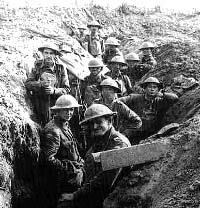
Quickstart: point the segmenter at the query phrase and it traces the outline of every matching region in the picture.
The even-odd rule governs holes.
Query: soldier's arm
[[[43,157],[48,163],[50,165],[56,170],[60,171],[65,172],[68,174],[69,174],[73,173],[74,167],[73,162],[69,160],[62,161],[57,158],[56,157],[56,153],[57,155],[60,145],[60,140],[59,133],[55,130],[46,129],[44,132],[44,136],[41,147],[41,153]]]
[[[36,68],[33,68],[30,74],[25,83],[26,90],[27,89],[31,91],[32,90],[36,92],[40,90],[43,85],[43,82],[39,80],[37,76],[37,72]]]
[[[54,93],[55,95],[59,95],[59,96],[64,94],[68,94],[70,91],[69,79],[68,77],[67,70],[66,70],[63,68],[61,76],[61,83],[59,87],[55,88],[54,89]]]
[[[179,98],[176,94],[172,93],[169,93],[166,92],[162,93],[163,98],[164,102],[165,102],[169,105],[172,105],[177,102]]]
[[[130,107],[132,103],[131,95],[127,95],[129,96],[120,97],[118,100],[124,103],[128,106]]]
[[[87,183],[84,184],[79,190],[74,193],[74,203],[75,207],[79,208],[80,206],[84,204],[89,204],[94,206],[92,207],[98,207],[97,205],[101,204],[106,197],[107,197],[113,186],[121,171],[121,169],[113,169],[115,170],[102,171],[98,174],[91,180]],[[128,145],[122,142],[120,138],[115,138],[114,141],[113,147],[109,149],[116,149],[121,148],[129,146]]]
[[[116,105],[120,106],[118,108],[118,113],[119,117],[121,117],[128,121],[131,125],[132,128],[137,129],[141,127],[142,125],[142,121],[140,117],[125,104],[119,101],[116,101],[119,103]]]
[[[157,64],[157,62],[153,56],[150,61],[150,64],[155,67]]]
[[[126,82],[125,80],[126,87],[128,94],[131,94],[133,91],[132,85],[130,80],[128,76],[127,75],[125,76]]]

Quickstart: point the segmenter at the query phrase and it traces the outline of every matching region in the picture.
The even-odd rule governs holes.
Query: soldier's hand
[[[82,185],[84,178],[84,174],[82,170],[83,169],[77,169],[77,171],[76,176],[69,180],[68,182],[73,185],[79,187]]]
[[[73,193],[69,194],[65,193],[67,194],[62,194],[60,198],[59,199],[58,203],[57,208],[71,208],[75,207],[73,205],[73,200],[74,196]]]
[[[43,80],[41,81],[40,82],[40,83],[42,87],[46,87],[50,86],[50,80]]]
[[[72,193],[64,193],[63,195],[62,193],[59,199],[59,202],[70,201],[72,201],[74,198],[74,194]]]
[[[45,93],[48,95],[50,95],[54,93],[54,88],[50,86],[48,86],[43,89],[45,89]]]

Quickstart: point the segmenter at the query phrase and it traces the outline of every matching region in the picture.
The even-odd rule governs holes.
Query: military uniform
[[[65,192],[72,192],[77,190],[82,184],[84,177],[84,161],[80,156],[77,148],[77,144],[74,138],[69,126],[64,124],[56,117],[48,123],[45,127],[43,131],[43,136],[41,139],[41,149],[40,158],[41,170],[43,174],[43,184],[42,188],[48,193],[45,194],[50,196],[49,201],[53,204],[48,207],[55,207],[59,194]]]
[[[122,102],[119,100],[115,99],[109,106],[105,104],[102,98],[95,100],[94,103],[104,104],[105,105],[111,110],[114,112],[117,112],[117,115],[115,119],[114,118],[114,123],[113,125],[117,131],[118,131],[128,137],[130,135],[127,135],[128,129],[132,129],[132,130],[140,128],[142,126],[142,122],[139,116],[126,105]]]
[[[88,105],[86,106],[90,106],[94,100],[99,98],[101,97],[101,93],[98,89],[97,87],[103,80],[108,78],[109,77],[100,73],[98,76],[94,76],[90,75],[91,76],[86,77],[84,81],[82,81],[81,85],[81,89],[82,97],[85,102]]]
[[[156,60],[155,59],[152,55],[153,54],[148,54],[150,55],[143,55],[142,59],[141,60],[142,65],[143,64],[147,64],[153,66],[154,68],[157,64]]]
[[[87,44],[88,51],[94,58],[99,57],[97,58],[102,58],[102,55],[105,49],[104,42],[104,41],[100,36],[98,33],[96,34],[86,35],[84,43],[85,41]],[[85,46],[86,48],[86,45]]]
[[[89,150],[86,155],[86,183],[79,189],[75,192],[74,197],[74,208],[103,208],[103,201],[114,188],[118,179],[119,179],[120,175],[122,169],[116,169],[107,171],[103,171],[100,163],[95,163],[91,155],[91,153],[108,150],[129,147],[130,143],[128,139],[120,133],[115,131],[113,126],[103,137],[99,138],[95,138],[95,143]]]
[[[134,111],[139,115],[142,120],[142,127],[136,131],[132,132],[132,140],[131,138],[132,143],[137,143],[141,140],[146,138],[154,133],[160,129],[162,124],[162,120],[165,113],[171,105],[172,105],[178,100],[178,96],[172,93],[162,93],[152,100],[148,100],[145,95],[146,94],[132,94],[128,96],[119,98],[119,100],[123,102]]]
[[[50,119],[50,113],[49,108],[54,105],[57,98],[61,95],[69,93],[70,90],[68,76],[67,72],[64,68],[63,65],[56,62],[54,67],[53,70],[49,68],[46,68],[43,63],[43,60],[40,60],[35,63],[35,66],[32,71],[25,83],[26,88],[30,94],[31,100],[33,104],[34,111],[40,123],[44,126]],[[45,81],[46,78],[51,80],[51,85],[54,89],[54,93],[50,95],[46,95],[45,92],[43,84],[42,86],[42,81]]]
[[[131,82],[128,76],[126,75],[118,75],[120,76],[111,75],[113,79],[117,82],[121,91],[122,92],[118,95],[121,96],[125,96],[131,94],[133,91]]]
[[[107,48],[104,53],[103,56],[103,62],[108,65],[109,65],[112,58],[116,56],[123,56],[122,52],[117,48],[116,49],[111,51],[109,48]],[[109,69],[109,66],[108,67]]]

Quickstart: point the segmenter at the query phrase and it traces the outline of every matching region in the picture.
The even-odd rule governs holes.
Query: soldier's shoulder
[[[123,99],[134,100],[139,100],[144,98],[144,95],[142,94],[133,93],[129,95],[128,96],[119,98],[121,102]]]
[[[119,144],[120,143],[121,143],[123,147],[124,145],[127,146],[131,146],[129,139],[118,131],[115,130],[113,133],[113,137],[112,138],[113,142],[115,142]]]
[[[102,104],[103,102],[101,98],[97,98],[99,99],[95,99],[93,102],[93,104]]]
[[[43,66],[43,60],[41,59],[39,59],[34,62],[34,66],[35,68],[39,68]]]
[[[50,120],[45,126],[44,129],[44,133],[45,133],[59,134],[60,129],[56,123],[54,119]]]

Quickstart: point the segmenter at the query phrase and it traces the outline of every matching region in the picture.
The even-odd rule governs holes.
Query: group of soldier
[[[130,79],[136,81],[142,77],[149,69],[156,66],[156,62],[151,53],[153,47],[153,43],[145,42],[140,49],[144,53],[141,60],[137,54],[132,52],[124,58],[122,53],[119,49],[119,42],[115,37],[110,37],[104,42],[100,36],[98,30],[102,27],[96,20],[87,25],[91,30],[91,34],[85,37],[81,33],[79,40],[81,46],[88,50],[92,57],[88,64],[90,75],[80,82],[79,89],[81,95],[77,98],[70,90],[70,85],[69,72],[58,59],[61,53],[54,45],[46,45],[37,49],[43,54],[43,59],[36,61],[35,66],[32,70],[25,83],[27,91],[33,104],[33,110],[36,117],[35,121],[42,125],[40,160],[41,168],[41,172],[43,176],[41,188],[46,198],[41,206],[51,208],[55,207],[94,208],[103,207],[103,201],[115,187],[123,172],[121,168],[107,171],[103,171],[100,163],[96,162],[91,153],[126,147],[137,144],[142,140],[153,134],[161,128],[163,117],[168,108],[176,102],[178,98],[175,94],[164,92],[162,83],[155,77],[149,77],[140,85],[143,90],[142,94],[134,93]],[[105,63],[111,71],[106,74],[102,73]],[[139,67],[137,72],[134,67],[138,64],[146,64],[146,68]]]

